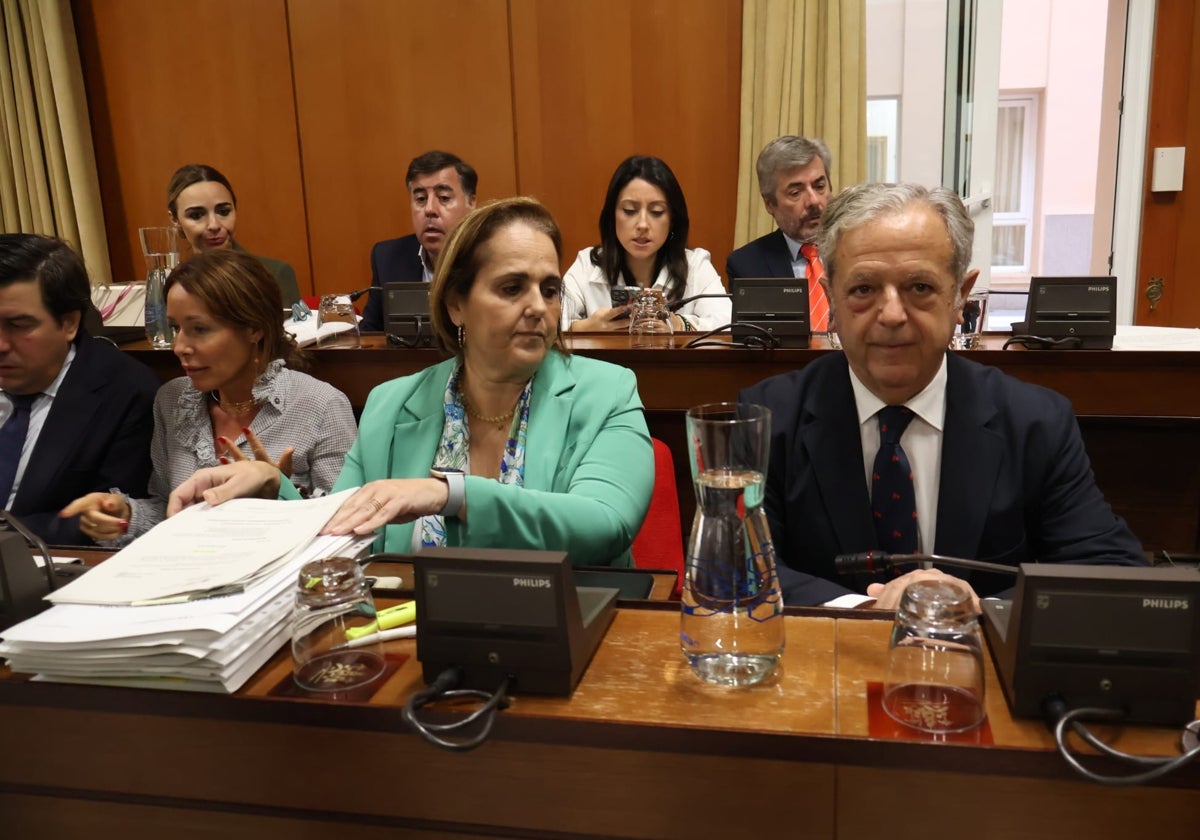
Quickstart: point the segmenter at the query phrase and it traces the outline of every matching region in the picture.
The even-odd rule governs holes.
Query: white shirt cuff
[[[825,607],[840,608],[854,608],[873,601],[874,599],[868,596],[854,593],[850,593],[833,599],[821,605]]]

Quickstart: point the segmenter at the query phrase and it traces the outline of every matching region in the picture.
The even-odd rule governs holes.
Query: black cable
[[[411,697],[403,709],[402,715],[405,721],[422,737],[430,743],[451,751],[467,751],[475,748],[484,742],[489,734],[495,719],[495,712],[508,707],[507,694],[512,677],[506,677],[495,693],[469,689],[455,689],[461,679],[461,669],[450,668],[442,671],[431,685]],[[416,715],[417,710],[430,703],[442,698],[474,697],[484,700],[484,704],[463,719],[449,724],[435,724],[422,721]],[[456,732],[473,724],[484,717],[483,725],[475,735],[465,740],[455,741],[440,737],[436,732]]]
[[[1002,349],[1006,349],[1013,344],[1020,344],[1028,348],[1032,347],[1038,349],[1079,349],[1082,345],[1082,338],[1077,336],[1070,336],[1059,338],[1055,338],[1022,334],[1013,336],[1003,343]]]
[[[1200,746],[1174,757],[1160,756],[1139,756],[1123,752],[1103,742],[1080,722],[1081,717],[1120,721],[1126,714],[1119,710],[1087,707],[1068,709],[1067,704],[1060,698],[1049,698],[1043,706],[1048,724],[1052,725],[1059,753],[1076,772],[1088,780],[1109,786],[1131,786],[1145,783],[1161,777],[1189,763],[1200,755]],[[1142,772],[1123,776],[1112,776],[1100,774],[1085,767],[1067,747],[1066,732],[1068,726],[1084,741],[1103,754],[1137,766],[1151,768]]]
[[[425,322],[422,315],[418,315],[404,316],[412,319],[414,330],[414,334],[411,340],[394,333],[388,332],[386,336],[387,341],[390,345],[397,346],[401,346],[412,349],[417,347],[421,344],[423,336]]]
[[[733,348],[740,347],[757,347],[763,349],[778,349],[781,345],[780,339],[758,324],[750,323],[744,323],[736,325],[751,332],[751,334],[738,337],[731,342],[706,340],[732,329],[735,325],[731,323],[723,325],[700,335],[692,339],[684,345],[684,349],[700,347],[713,347],[717,346]]]

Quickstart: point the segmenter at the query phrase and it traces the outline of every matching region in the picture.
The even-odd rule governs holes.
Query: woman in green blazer
[[[418,373],[374,388],[363,413],[358,434],[334,490],[360,486],[325,527],[325,534],[366,533],[383,527],[382,550],[406,552],[433,545],[564,550],[575,564],[631,564],[629,549],[648,508],[654,477],[653,451],[631,370],[565,353],[561,348],[561,235],[549,212],[534,199],[510,198],[481,207],[464,218],[447,241],[429,294],[434,334],[455,357]],[[173,495],[172,511],[201,498],[214,502],[235,496],[295,493],[267,464],[244,462],[199,472]]]

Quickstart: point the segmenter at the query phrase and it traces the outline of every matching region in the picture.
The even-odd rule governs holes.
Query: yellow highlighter
[[[377,612],[375,621],[359,627],[350,628],[345,631],[346,638],[351,641],[373,633],[393,628],[416,621],[416,601],[411,601],[406,603],[381,610]]]

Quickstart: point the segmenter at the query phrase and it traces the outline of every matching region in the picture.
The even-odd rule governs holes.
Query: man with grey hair
[[[810,323],[814,331],[828,330],[829,307],[820,281],[824,271],[816,242],[822,216],[830,196],[831,154],[822,140],[789,135],[777,138],[766,145],[758,157],[756,167],[760,190],[766,208],[777,224],[778,230],[757,239],[732,252],[726,262],[726,278],[752,277],[808,278]]]
[[[974,227],[959,197],[943,188],[872,183],[850,187],[829,203],[820,237],[829,298],[844,352],[828,353],[798,371],[773,377],[741,392],[739,401],[766,405],[773,413],[765,503],[786,604],[856,606],[874,597],[874,606],[894,610],[905,587],[916,579],[944,576],[938,569],[916,570],[888,581],[840,578],[833,563],[836,555],[872,551],[939,554],[1011,565],[1032,562],[1144,564],[1141,547],[1122,519],[1114,514],[1096,485],[1071,406],[1060,394],[1020,381],[946,350],[978,271],[968,269]],[[953,570],[979,595],[990,595],[1013,585],[1008,576]]]

